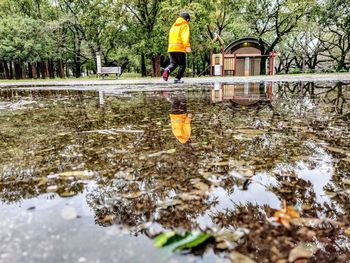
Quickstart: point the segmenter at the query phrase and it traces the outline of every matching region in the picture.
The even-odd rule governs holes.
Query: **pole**
[[[210,49],[210,76],[214,75],[213,74],[212,64],[213,58],[212,59],[213,55],[213,49]]]
[[[224,72],[225,68],[224,70],[225,63],[225,59],[224,54],[225,56],[224,51],[224,45],[222,45],[222,76],[224,76]]]
[[[274,67],[275,57],[275,53],[273,50],[271,53],[271,75],[274,75]]]

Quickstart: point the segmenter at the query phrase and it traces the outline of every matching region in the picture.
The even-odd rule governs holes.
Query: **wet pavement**
[[[187,89],[157,89],[141,91],[129,90],[108,90],[0,89],[0,262],[255,262],[349,262],[350,208],[349,204],[350,182],[350,85],[343,83],[268,83],[260,83],[203,85]],[[183,236],[187,233],[206,233],[209,238],[189,248],[169,251],[168,247],[156,248],[159,235],[173,232]],[[285,204],[296,210],[297,217],[286,221],[276,220],[275,212],[284,208]],[[169,239],[165,246],[177,242]]]
[[[76,79],[69,78],[65,79],[60,79],[30,80],[22,81],[18,80],[0,81],[0,87],[35,87],[52,89],[54,87],[58,87],[72,89],[82,88],[95,90],[123,88],[131,89],[132,87],[147,88],[156,86],[160,86],[166,88],[173,88],[180,84],[173,84],[173,80],[171,77],[167,83],[161,78],[112,79]],[[259,76],[227,76],[223,77],[219,76],[203,77],[187,77],[183,79],[185,83],[179,86],[194,85],[213,85],[216,83],[228,83],[241,84],[248,83],[273,82],[287,83],[294,82],[350,82],[350,72],[343,73],[324,73],[302,74],[261,75]]]

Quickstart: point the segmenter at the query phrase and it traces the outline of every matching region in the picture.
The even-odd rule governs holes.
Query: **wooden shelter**
[[[210,63],[211,64],[210,71],[210,75],[233,76],[245,76],[260,75],[261,71],[261,61],[263,57],[267,61],[266,65],[266,72],[270,75],[274,75],[274,68],[276,52],[272,52],[268,55],[264,55],[262,54],[266,47],[262,47],[257,38],[250,37],[246,37],[230,43],[225,49],[223,42],[221,40],[222,48],[222,52],[218,54],[214,54],[211,50]]]

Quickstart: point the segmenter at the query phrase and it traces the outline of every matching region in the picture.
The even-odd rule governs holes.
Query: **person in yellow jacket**
[[[169,74],[179,66],[179,69],[174,81],[174,83],[184,83],[181,80],[185,71],[186,67],[186,53],[191,53],[190,40],[190,31],[189,27],[190,15],[186,12],[182,12],[170,29],[169,36],[168,52],[170,61],[170,65],[164,70],[163,75],[163,79],[168,82]]]
[[[171,111],[169,116],[170,116],[172,131],[174,135],[179,142],[183,144],[189,143],[190,142],[191,130],[191,126],[192,114],[190,113],[187,114],[187,101],[185,95],[181,94],[176,94],[178,95],[173,96],[170,98],[171,104]]]

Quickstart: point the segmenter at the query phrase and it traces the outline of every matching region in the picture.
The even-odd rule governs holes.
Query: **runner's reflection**
[[[177,94],[173,94],[168,97],[168,99],[171,103],[171,108],[169,116],[171,121],[172,132],[178,141],[183,144],[187,144],[190,143],[191,129],[192,114],[187,112],[187,99],[183,93],[179,93]]]

